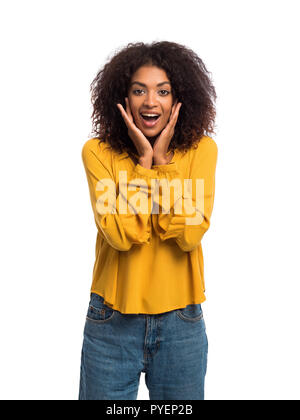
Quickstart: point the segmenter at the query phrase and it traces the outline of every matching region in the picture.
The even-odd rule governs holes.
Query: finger
[[[171,113],[168,120],[168,123],[172,120],[174,113],[175,108],[177,103],[177,102],[176,100],[171,109]]]
[[[176,113],[180,108],[181,107],[181,103],[177,101],[176,101],[173,106],[172,111],[171,118],[169,119],[173,119]]]
[[[176,104],[174,111],[174,115],[176,112],[178,114],[182,104],[183,103],[179,102]]]
[[[128,117],[133,124],[133,119],[130,106],[127,96],[125,99],[126,106],[126,110]]]
[[[173,103],[171,115],[170,117],[172,117],[174,114],[174,112],[178,102],[178,100],[175,100],[174,105]]]
[[[181,107],[182,103],[178,103],[174,109],[174,111],[171,116],[170,119],[170,124],[171,126],[175,126],[176,123],[179,115],[179,111]]]
[[[117,105],[120,111],[125,123],[126,123],[127,127],[129,128],[131,124],[131,121],[123,107],[119,102]]]

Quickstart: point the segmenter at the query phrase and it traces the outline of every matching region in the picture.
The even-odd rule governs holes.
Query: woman
[[[82,352],[79,400],[136,400],[141,372],[145,372],[145,380],[151,400],[204,400],[204,381],[206,372],[208,343],[201,304],[205,299],[205,293],[201,239],[209,227],[214,201],[217,144],[208,134],[213,133],[216,94],[203,62],[193,51],[179,44],[165,41],[149,44],[139,43],[129,44],[115,55],[96,76],[91,85],[95,136],[84,143],[82,154],[97,231],[96,253],[90,299],[85,326]]]

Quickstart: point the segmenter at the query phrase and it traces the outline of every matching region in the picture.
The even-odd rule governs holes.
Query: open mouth
[[[154,127],[157,123],[160,118],[160,115],[156,114],[151,115],[150,113],[148,114],[141,114],[140,113],[143,124],[147,127]]]

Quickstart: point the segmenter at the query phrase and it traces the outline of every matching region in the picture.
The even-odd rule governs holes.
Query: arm
[[[173,238],[182,250],[188,252],[196,248],[200,243],[204,233],[208,230],[214,202],[215,182],[215,172],[217,159],[218,149],[215,141],[208,137],[204,137],[199,143],[191,162],[190,173],[190,177],[192,184],[192,188],[189,192],[185,186],[185,182],[179,171],[177,162],[164,165],[153,165],[153,168],[157,170],[159,178],[167,178],[169,183],[171,183],[175,186],[176,194],[170,194],[170,202],[169,213],[163,214],[161,205],[162,201],[160,192],[160,209],[159,214],[152,214],[153,225],[156,232],[162,241]],[[181,180],[181,187],[176,184],[176,178]],[[194,209],[193,214],[188,209]]]
[[[131,248],[133,244],[145,244],[150,242],[151,232],[151,179],[158,177],[155,170],[146,168],[138,164],[129,171],[124,171],[119,180],[119,192],[118,194],[111,166],[111,157],[110,153],[103,149],[106,147],[91,138],[84,145],[82,149],[82,158],[87,178],[89,189],[91,202],[96,224],[98,229],[106,239],[110,246],[120,251],[127,251]],[[140,183],[132,181],[137,178],[139,179]],[[140,191],[135,186],[141,186]],[[124,214],[121,213],[123,208]]]

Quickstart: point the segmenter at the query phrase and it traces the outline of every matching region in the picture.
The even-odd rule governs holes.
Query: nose
[[[144,105],[148,107],[152,107],[156,105],[156,97],[155,99],[156,92],[149,91],[145,96]]]

